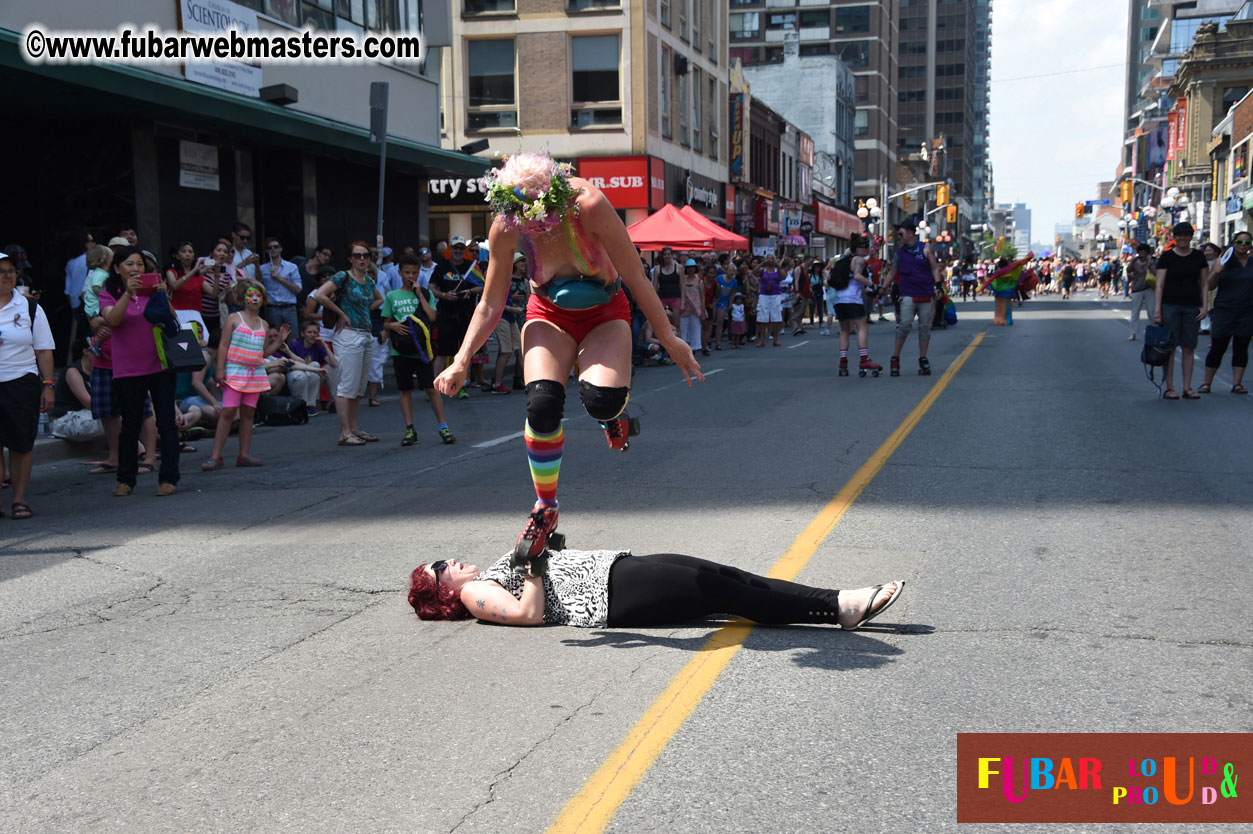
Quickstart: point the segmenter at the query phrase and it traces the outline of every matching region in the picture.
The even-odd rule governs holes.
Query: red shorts
[[[555,306],[543,293],[534,292],[530,294],[527,306],[526,321],[539,320],[553,324],[572,337],[577,343],[581,343],[591,331],[601,324],[612,320],[621,320],[631,324],[631,310],[624,291],[620,289],[610,301],[590,308],[579,310],[571,310]]]

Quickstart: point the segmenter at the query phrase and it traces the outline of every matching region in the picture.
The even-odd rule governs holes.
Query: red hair
[[[408,602],[422,620],[455,620],[469,618],[470,614],[460,599],[459,593],[450,586],[437,583],[425,564],[415,568],[411,574],[408,596]]]

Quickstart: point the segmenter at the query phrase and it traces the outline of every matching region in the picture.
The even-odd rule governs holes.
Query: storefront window
[[[514,71],[515,60],[513,39],[467,41],[468,99],[467,130],[516,127],[517,123]]]

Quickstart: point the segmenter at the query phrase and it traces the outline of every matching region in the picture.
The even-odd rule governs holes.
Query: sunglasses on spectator
[[[282,247],[278,244],[271,244],[267,246],[267,250],[277,250],[281,248]]]
[[[1253,240],[1235,240],[1233,245],[1242,246],[1249,246],[1253,245]]]
[[[369,258],[369,253],[365,252],[354,252],[349,255],[350,258]]]
[[[448,566],[448,562],[445,560],[440,560],[431,564],[430,567],[435,577],[437,586],[439,583],[439,574],[445,570]]]
[[[247,241],[251,239],[251,233],[236,233],[239,238],[244,241]]]

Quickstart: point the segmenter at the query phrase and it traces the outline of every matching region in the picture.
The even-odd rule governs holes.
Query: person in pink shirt
[[[175,374],[164,369],[158,356],[153,326],[143,315],[152,293],[147,293],[140,277],[145,268],[143,254],[135,247],[120,247],[114,257],[111,274],[99,296],[101,317],[109,328],[112,345],[113,389],[120,408],[122,421],[118,450],[117,486],[113,494],[120,497],[133,494],[138,472],[137,444],[144,417],[145,406],[150,398],[156,418],[161,452],[158,495],[166,496],[174,494],[179,478],[180,443],[174,409]],[[163,291],[161,279],[157,276],[157,291]]]

